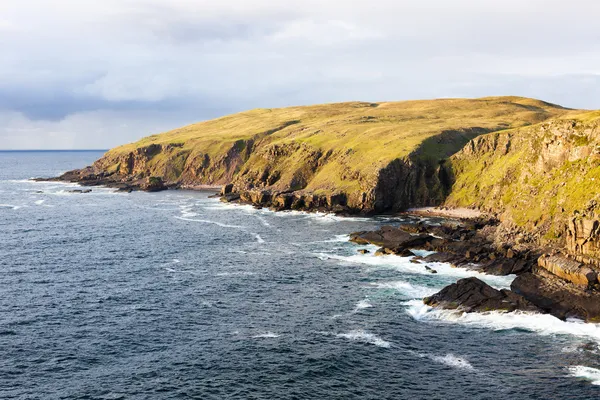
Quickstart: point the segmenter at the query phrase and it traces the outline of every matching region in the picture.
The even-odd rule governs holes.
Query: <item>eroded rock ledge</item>
[[[465,312],[508,311],[518,310],[548,313],[562,319],[573,317],[595,322],[600,320],[600,285],[598,281],[599,270],[592,264],[586,264],[566,255],[555,252],[548,254],[543,249],[507,241],[505,235],[499,242],[497,233],[499,226],[494,219],[481,218],[473,221],[464,220],[436,226],[417,225],[386,226],[376,231],[352,233],[350,240],[359,244],[373,244],[381,247],[379,254],[411,255],[410,250],[421,249],[437,252],[426,257],[413,257],[413,262],[448,262],[454,266],[467,268],[494,275],[518,275],[509,289],[497,290],[475,278],[462,279],[423,301],[428,305],[449,309],[457,309]]]

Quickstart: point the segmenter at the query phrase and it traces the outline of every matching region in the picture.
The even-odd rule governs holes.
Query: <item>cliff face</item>
[[[453,99],[388,103],[345,103],[306,107],[255,110],[193,125],[162,134],[148,137],[138,142],[113,149],[90,167],[67,174],[65,178],[84,182],[122,185],[135,188],[152,177],[160,178],[167,186],[192,187],[199,185],[228,185],[226,192],[232,198],[279,209],[325,209],[365,213],[400,210],[410,207],[440,204],[449,193],[452,175],[444,160],[461,149],[470,140],[482,134],[526,126],[573,112],[538,100],[514,97],[497,97],[480,99]]]
[[[565,246],[568,252],[580,261],[600,265],[600,196],[600,112],[590,112],[551,120],[534,126],[480,136],[474,139],[449,161],[455,182],[445,203],[449,206],[460,206],[475,207],[496,214],[508,230],[513,229],[519,232],[520,240],[529,241],[542,245]]]

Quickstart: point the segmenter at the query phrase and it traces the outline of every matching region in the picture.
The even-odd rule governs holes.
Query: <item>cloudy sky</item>
[[[600,108],[600,0],[583,0],[267,0],[1,0],[0,11],[0,149],[81,148],[107,148],[179,126],[246,109],[353,100],[373,101],[497,95],[524,95],[578,108]]]

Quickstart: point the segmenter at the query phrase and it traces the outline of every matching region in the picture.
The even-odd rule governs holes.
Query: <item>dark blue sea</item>
[[[55,182],[35,183],[28,178],[55,176],[70,169],[85,166],[101,156],[101,152],[0,152],[0,399],[594,399],[600,397],[600,327],[575,321],[563,322],[549,316],[495,313],[462,315],[451,311],[436,311],[424,306],[421,299],[462,277],[476,275],[498,288],[509,286],[513,277],[492,277],[435,263],[436,276],[406,257],[362,255],[356,251],[364,247],[347,242],[349,232],[400,223],[401,219],[385,217],[366,219],[294,212],[280,213],[221,203],[208,192],[170,191],[155,193],[122,193],[95,187],[91,193],[71,193],[79,186]]]

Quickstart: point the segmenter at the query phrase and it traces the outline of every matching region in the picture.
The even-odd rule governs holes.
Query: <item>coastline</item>
[[[517,244],[513,237],[503,232],[497,219],[478,210],[463,208],[422,207],[408,209],[395,215],[422,217],[438,217],[448,220],[438,227],[426,223],[406,224],[395,227],[383,227],[378,231],[350,233],[350,240],[359,244],[373,244],[381,247],[376,254],[413,255],[410,250],[425,250],[434,253],[424,257],[414,257],[413,263],[443,262],[493,275],[517,275],[510,290],[495,291],[477,278],[460,280],[432,296],[423,299],[424,304],[443,309],[458,309],[465,312],[510,311],[535,311],[542,314],[550,314],[560,319],[577,318],[592,322],[600,321],[600,287],[597,274],[580,264],[573,265],[573,261],[555,249],[550,251],[531,244]],[[214,197],[220,197],[222,202],[229,203],[249,204],[257,208],[263,208],[262,204],[254,199],[226,194],[229,185],[165,185],[162,180],[140,179],[134,182],[121,182],[94,175],[94,179],[81,179],[77,169],[56,178],[33,180],[52,181],[63,181],[88,186],[103,186],[125,191],[142,190],[151,192],[169,190],[216,191]],[[307,212],[328,212],[344,218],[362,214],[323,202],[313,207],[304,207],[296,210]],[[288,204],[274,205],[270,199],[264,206],[276,212],[295,209]]]

